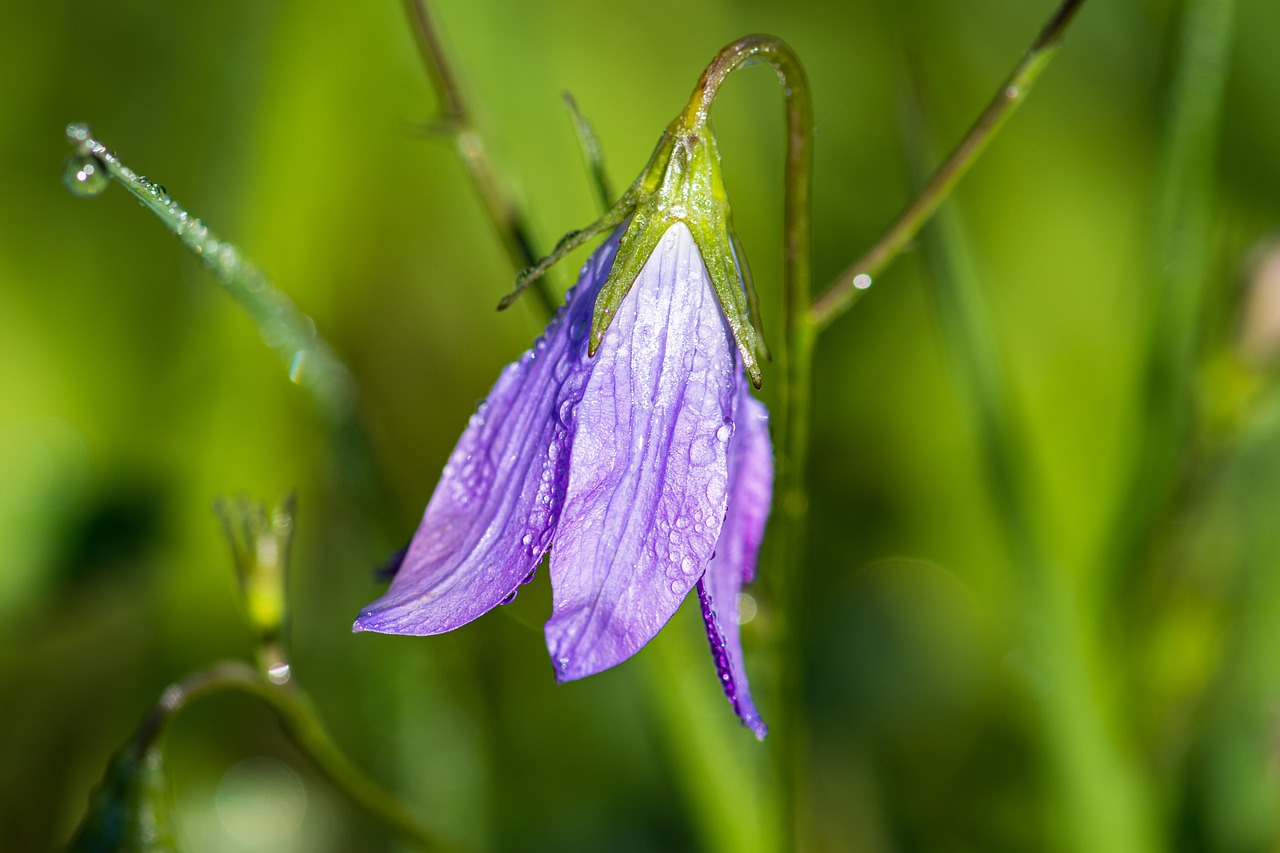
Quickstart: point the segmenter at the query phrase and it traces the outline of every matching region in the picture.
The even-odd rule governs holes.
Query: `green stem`
[[[423,850],[450,849],[416,822],[383,788],[363,774],[343,753],[319,721],[308,698],[291,684],[275,684],[244,662],[231,661],[216,664],[169,686],[150,710],[135,734],[132,745],[139,756],[158,743],[169,725],[184,708],[205,697],[224,692],[238,692],[262,700],[276,713],[293,742],[339,790],[364,811],[393,830],[401,839]]]
[[[776,752],[791,778],[786,790],[786,812],[794,845],[800,841],[807,766],[807,730],[804,716],[799,658],[804,548],[804,529],[808,503],[805,479],[808,447],[812,365],[815,328],[809,318],[811,291],[812,104],[807,78],[796,54],[784,43],[772,36],[752,35],[726,46],[705,70],[682,117],[687,124],[705,121],[718,90],[728,75],[749,62],[766,61],[777,73],[785,95],[786,141],[784,220],[784,317],[785,333],[780,423],[775,431],[775,452],[777,472],[776,502],[779,512],[772,529],[781,564],[774,577],[784,624],[780,646],[786,662],[779,668],[784,680],[782,718],[773,729]]]
[[[484,141],[477,129],[445,53],[442,42],[429,14],[424,0],[404,0],[426,70],[436,92],[442,115],[440,125],[453,137],[457,151],[510,261],[517,272],[536,265],[540,255],[534,250],[528,225],[511,195],[504,187],[488,155]],[[540,303],[548,318],[555,313],[558,303],[547,280],[539,278],[533,282]]]
[[[1084,0],[1065,0],[1042,30],[1025,55],[965,136],[889,228],[865,254],[844,270],[822,295],[815,300],[809,312],[809,320],[820,331],[851,307],[871,283],[905,248],[969,169],[1016,108],[1024,101],[1030,89],[1061,46],[1065,32]]]

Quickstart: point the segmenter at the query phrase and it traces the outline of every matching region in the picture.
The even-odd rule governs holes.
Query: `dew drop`
[[[680,594],[684,589],[684,582],[680,580],[673,580],[670,584],[670,589],[673,594]]]
[[[690,448],[689,456],[691,463],[697,466],[703,466],[712,462],[715,457],[715,447],[709,436],[702,436],[695,439]]]
[[[687,575],[691,575],[695,573],[696,569],[696,562],[690,557],[685,556],[681,563],[681,570]]]
[[[865,290],[871,287],[873,282],[871,276],[864,274],[859,274],[853,278],[853,286],[860,290]]]
[[[575,318],[570,325],[569,333],[570,341],[575,344],[581,341],[586,335],[589,324],[589,318],[585,313]]]
[[[167,189],[164,185],[151,181],[143,176],[138,179],[150,189],[152,196],[159,202],[163,204],[169,203],[170,199]]]
[[[573,402],[567,398],[561,404],[558,411],[558,418],[563,426],[567,428],[572,427],[573,409]]]
[[[289,379],[296,384],[301,384],[309,350],[303,349],[296,351],[291,361],[289,369]]]
[[[733,424],[727,423],[718,428],[716,435],[717,439],[721,442],[727,442],[734,432]]]
[[[521,541],[523,545],[527,546],[531,545],[533,541],[533,537],[531,533],[527,533],[522,537]]]
[[[507,595],[498,603],[501,605],[506,605],[511,603],[515,600],[517,596],[518,590],[513,590]]]
[[[64,183],[70,192],[78,197],[86,198],[98,195],[106,189],[110,181],[104,165],[98,158],[90,154],[77,154],[69,157],[65,165],[63,176]]]

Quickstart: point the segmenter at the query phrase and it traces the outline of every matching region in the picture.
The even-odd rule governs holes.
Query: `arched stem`
[[[800,826],[799,807],[803,800],[807,748],[798,653],[803,552],[807,497],[805,479],[808,445],[812,356],[815,328],[809,319],[811,292],[812,101],[806,75],[795,52],[781,40],[767,35],[750,35],[725,46],[704,71],[681,118],[689,129],[705,124],[721,85],[731,73],[749,64],[768,63],[776,72],[785,97],[786,143],[784,218],[784,335],[780,417],[775,432],[776,481],[775,504],[777,511],[771,533],[781,565],[771,578],[783,617],[780,676],[783,680],[781,719],[771,735],[782,773],[786,813],[792,839],[783,841],[783,847],[794,846]]]

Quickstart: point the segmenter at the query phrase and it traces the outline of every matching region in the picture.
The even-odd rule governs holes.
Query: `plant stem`
[[[149,711],[134,736],[132,745],[139,755],[158,743],[174,718],[186,707],[202,698],[222,692],[238,692],[262,700],[277,714],[291,740],[342,793],[371,816],[390,828],[403,840],[423,850],[450,849],[416,822],[387,792],[361,772],[340,749],[319,721],[308,698],[291,684],[274,684],[247,664],[235,660],[216,664],[169,686]]]
[[[775,747],[791,783],[782,786],[786,793],[785,811],[792,836],[790,846],[799,845],[803,832],[801,810],[805,797],[808,749],[799,658],[804,548],[804,529],[808,503],[805,478],[807,460],[811,395],[811,373],[815,328],[809,317],[811,270],[812,102],[807,78],[796,54],[785,43],[771,36],[752,35],[725,46],[703,73],[683,117],[687,124],[705,120],[719,89],[728,75],[750,61],[766,61],[776,72],[785,94],[786,146],[784,218],[784,317],[785,333],[780,422],[774,436],[777,473],[776,501],[780,513],[771,530],[782,562],[773,579],[783,617],[782,654],[783,701],[782,718],[774,730]]]
[[[442,115],[440,125],[453,137],[456,148],[508,257],[517,272],[535,265],[540,256],[534,249],[528,225],[510,194],[504,187],[489,157],[482,137],[479,133],[445,53],[443,44],[428,12],[425,0],[405,0],[405,4],[426,70],[437,95]],[[558,303],[547,281],[539,277],[533,284],[542,308],[549,317],[555,313]]]
[[[1065,0],[1042,30],[1025,55],[965,136],[889,228],[866,253],[843,271],[814,302],[809,311],[809,320],[820,331],[851,307],[870,284],[904,249],[968,170],[1012,113],[1024,100],[1030,89],[1061,46],[1065,32],[1084,0]]]

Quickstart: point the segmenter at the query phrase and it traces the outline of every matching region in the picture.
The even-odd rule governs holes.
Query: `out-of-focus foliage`
[[[0,849],[45,850],[70,838],[110,757],[165,685],[214,659],[250,652],[213,500],[225,494],[298,494],[289,635],[292,667],[343,747],[441,834],[477,849],[584,850],[750,849],[781,820],[772,754],[738,726],[718,692],[696,612],[686,609],[638,659],[580,683],[556,687],[540,636],[551,598],[540,580],[508,607],[450,635],[427,640],[350,634],[352,618],[377,593],[372,571],[409,536],[472,406],[542,326],[534,300],[495,313],[514,276],[449,143],[427,132],[436,108],[399,4],[271,2],[75,4],[59,0],[15,9],[0,38],[0,160],[6,167],[0,229]],[[1127,809],[1154,849],[1264,851],[1280,845],[1280,404],[1269,368],[1236,357],[1234,335],[1250,253],[1280,233],[1280,4],[1237,0],[1222,108],[1209,123],[1215,153],[1196,175],[1193,241],[1205,300],[1194,308],[1193,365],[1170,391],[1191,416],[1167,425],[1146,417],[1154,289],[1170,276],[1160,236],[1183,17],[1182,3],[1086,3],[1062,53],[950,202],[962,223],[970,269],[1025,443],[1030,516],[1045,541],[1047,586],[1034,594],[993,504],[970,393],[937,314],[940,270],[911,252],[817,346],[808,559],[783,567],[767,552],[744,637],[755,695],[771,722],[793,701],[809,724],[789,737],[806,848],[821,850],[1019,850],[1082,847],[1059,787],[1072,762],[1046,745],[1044,708],[1062,708],[1052,725],[1106,749]],[[815,270],[819,287],[863,250],[912,194],[904,105],[918,98],[934,151],[960,137],[1052,10],[1021,0],[832,0],[615,3],[441,0],[433,6],[490,150],[527,211],[540,249],[596,215],[562,92],[570,89],[599,134],[616,187],[632,179],[716,49],[746,32],[774,32],[807,63],[816,105]],[[213,698],[187,711],[166,738],[177,837],[192,850],[390,850],[391,836],[345,802],[284,740],[268,711],[243,698]],[[60,183],[69,121],[81,121],[248,255],[314,319],[355,373],[384,488],[379,496],[354,481],[342,447],[248,321],[193,258],[119,187],[84,201]],[[776,80],[762,68],[731,79],[713,114],[736,224],[765,304],[765,331],[780,330],[782,123]],[[1035,633],[1029,601],[1052,602],[1071,626],[1086,692],[1055,682],[1025,638]],[[779,620],[771,577],[803,577],[799,663],[772,645]],[[1130,486],[1136,460],[1163,447],[1149,495]],[[1133,547],[1115,548],[1127,519],[1147,515]],[[765,365],[764,399],[776,407],[778,367]]]
[[[112,758],[101,786],[94,794],[84,823],[77,831],[69,849],[71,853],[171,853],[174,849],[168,797],[160,749],[137,750],[131,742]]]

